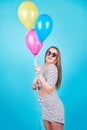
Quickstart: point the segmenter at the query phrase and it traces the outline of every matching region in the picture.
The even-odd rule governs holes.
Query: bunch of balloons
[[[38,54],[43,45],[43,42],[47,37],[50,33],[52,29],[53,25],[53,22],[50,16],[46,14],[40,14],[42,15],[38,16],[38,10],[36,6],[33,2],[29,1],[24,1],[26,2],[22,2],[19,7],[18,10],[18,16],[21,22],[28,30],[28,32],[26,34],[25,38],[26,44],[28,48],[32,53],[35,57]]]

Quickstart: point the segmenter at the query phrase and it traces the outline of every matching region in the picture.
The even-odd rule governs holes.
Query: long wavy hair
[[[56,88],[59,88],[61,83],[62,77],[62,72],[61,61],[61,57],[60,52],[58,48],[54,46],[52,46],[48,48],[45,54],[45,61],[43,62],[46,62],[46,55],[48,51],[52,48],[56,49],[57,51],[57,57],[55,65],[56,65],[58,72],[58,76],[56,84]]]

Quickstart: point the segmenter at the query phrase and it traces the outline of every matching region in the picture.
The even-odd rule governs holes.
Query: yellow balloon
[[[34,26],[34,24],[38,16],[38,10],[36,6],[33,2],[25,1],[27,2],[22,2],[22,5],[21,3],[18,9],[18,16],[23,25],[27,28],[30,29]]]

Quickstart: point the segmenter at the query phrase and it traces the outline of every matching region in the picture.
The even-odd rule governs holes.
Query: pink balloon
[[[26,40],[26,44],[28,48],[32,53],[34,56],[38,54],[43,45],[43,44],[44,43],[39,41],[37,36],[36,33],[35,29],[31,29],[31,30],[27,32],[25,39]]]

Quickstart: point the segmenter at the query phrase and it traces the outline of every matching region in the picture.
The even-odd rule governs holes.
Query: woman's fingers
[[[36,85],[34,83],[32,87],[34,90],[37,89]]]
[[[39,65],[35,67],[35,71],[38,73],[41,72],[41,66]]]

